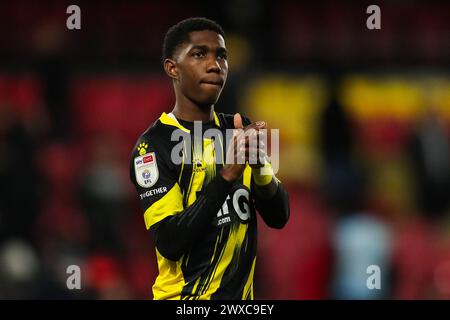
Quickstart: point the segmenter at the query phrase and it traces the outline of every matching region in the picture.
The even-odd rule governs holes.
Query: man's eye
[[[193,55],[194,58],[200,58],[204,57],[204,53],[200,52],[194,52]]]
[[[225,54],[220,54],[218,57],[218,58],[223,60],[227,60],[227,55]]]

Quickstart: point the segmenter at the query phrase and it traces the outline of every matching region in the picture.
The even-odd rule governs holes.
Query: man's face
[[[178,79],[177,83],[183,95],[195,103],[200,106],[208,106],[217,102],[223,87],[226,81],[228,69],[227,59],[227,55],[224,38],[216,32],[206,30],[204,31],[195,31],[190,33],[190,41],[181,45],[175,54],[175,60],[177,64],[178,74]]]

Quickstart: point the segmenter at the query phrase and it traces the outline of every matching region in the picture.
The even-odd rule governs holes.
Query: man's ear
[[[168,58],[164,60],[164,69],[167,75],[174,80],[178,80],[178,71],[175,60],[169,59]]]

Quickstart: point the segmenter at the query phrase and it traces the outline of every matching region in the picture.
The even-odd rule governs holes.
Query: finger
[[[257,129],[255,130],[266,129],[267,127],[267,123],[264,121],[259,121],[252,123],[245,127],[244,130],[246,131],[250,129]]]
[[[263,130],[259,130],[258,133],[258,140],[261,141],[266,141],[267,134],[266,130],[267,132],[267,129],[261,129]]]
[[[241,139],[245,140],[246,147],[248,147],[250,145],[252,145],[257,146],[258,142],[258,131],[254,129],[250,129],[249,131],[245,131],[243,135],[240,136]]]
[[[235,163],[240,164],[245,164],[247,160],[247,155],[245,146],[242,144],[241,144],[238,149],[237,158],[236,156],[237,162]]]
[[[245,143],[244,139],[239,139],[239,137],[236,137],[234,147],[234,155],[235,163],[240,164],[245,164],[245,160],[246,160],[245,156],[246,152],[245,147]]]
[[[260,121],[256,122],[256,127],[259,129],[266,129],[267,127],[267,123],[264,121]]]
[[[241,115],[238,113],[237,112],[234,116],[234,127],[238,129],[240,128],[244,128]]]
[[[251,164],[255,163],[262,164],[266,162],[267,157],[267,153],[265,149],[266,148],[261,148],[260,146],[258,147],[252,147],[248,148],[249,158],[248,156],[249,161],[252,160]]]

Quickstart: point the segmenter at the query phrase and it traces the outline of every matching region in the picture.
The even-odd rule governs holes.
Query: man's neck
[[[197,105],[190,101],[187,103],[180,103],[177,101],[174,108],[172,112],[178,120],[179,119],[191,122],[197,121],[208,122],[213,121],[214,105],[202,107],[197,106]]]

